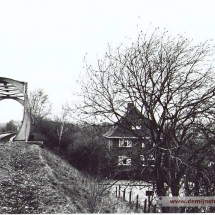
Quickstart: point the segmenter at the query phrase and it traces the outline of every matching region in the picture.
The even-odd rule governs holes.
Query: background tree
[[[6,126],[6,124],[5,123],[1,123],[0,126],[0,132],[3,133],[7,131]]]
[[[17,126],[15,122],[13,121],[15,120],[10,120],[10,121],[6,123],[6,130],[9,132],[16,132],[17,130]]]
[[[86,64],[86,68],[85,80],[81,83],[82,89],[80,96],[83,98],[83,103],[82,108],[78,108],[82,115],[88,115],[91,120],[94,118],[108,120],[114,122],[124,116],[126,103],[131,102],[135,104],[140,110],[140,117],[146,117],[151,121],[145,125],[150,132],[150,137],[153,143],[153,147],[144,153],[151,154],[155,157],[155,166],[154,170],[157,195],[162,196],[168,195],[169,189],[173,196],[178,196],[184,176],[189,171],[193,178],[198,175],[198,181],[206,179],[205,167],[207,166],[207,158],[203,157],[206,151],[210,150],[213,143],[214,135],[214,128],[206,126],[214,122],[215,86],[213,62],[214,46],[208,41],[197,44],[191,40],[180,35],[174,37],[165,32],[160,33],[157,29],[150,35],[145,35],[141,32],[138,37],[137,41],[126,47],[121,46],[113,51],[110,46],[103,59],[99,60],[96,68]],[[200,190],[200,186],[196,184],[196,189]],[[211,177],[209,180],[213,184]]]
[[[40,89],[35,89],[34,91],[30,92],[29,96],[29,100],[30,102],[32,115],[35,116],[42,118],[42,119],[50,115],[51,111],[51,104],[49,100],[47,93],[46,95],[43,89],[39,88]]]
[[[108,128],[107,125],[94,125],[85,124],[81,125],[76,125],[76,128],[73,135],[73,143],[72,148],[70,144],[69,149],[69,162],[78,169],[82,171],[86,172],[91,175],[101,176],[101,174],[104,174],[103,168],[104,170],[106,166],[106,160],[104,160],[104,158],[107,154],[106,146],[104,144],[105,141],[103,136],[101,135],[106,132]]]
[[[68,129],[67,127],[66,129],[66,124],[68,121],[68,109],[64,107],[66,106],[62,106],[62,110],[61,111],[60,116],[56,117],[56,123],[58,139],[58,145],[57,152],[59,152],[61,144],[61,141],[63,136]]]
[[[40,135],[45,132],[41,132],[41,127],[43,127],[43,124],[47,124],[47,121],[50,121],[46,118],[50,115],[51,111],[51,104],[49,100],[47,93],[46,95],[43,89],[35,89],[35,90],[30,92],[29,96],[29,100],[31,108],[32,124],[31,133],[35,133],[33,134],[36,135],[36,138],[43,139],[45,138]],[[45,120],[46,119],[48,120]]]
[[[67,151],[67,147],[72,145],[73,141],[73,135],[74,125],[68,121],[68,113],[67,108],[63,106],[61,115],[54,118],[56,119],[51,119],[51,104],[48,96],[43,89],[35,89],[34,91],[30,92],[29,99],[31,107],[32,117],[32,127],[31,131],[34,135],[35,139],[43,140],[45,146],[49,147],[51,149],[55,152],[59,152],[62,148],[62,153],[60,154],[68,155]]]

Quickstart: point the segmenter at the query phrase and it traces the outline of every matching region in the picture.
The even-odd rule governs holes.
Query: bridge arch
[[[0,101],[4,100],[5,99],[12,99],[18,102],[22,105],[24,106],[24,110],[22,124],[19,131],[18,132],[14,139],[14,141],[28,141],[29,135],[30,135],[31,121],[31,117],[30,104],[28,99],[27,88],[27,82],[22,82],[15,80],[3,77],[0,77]]]

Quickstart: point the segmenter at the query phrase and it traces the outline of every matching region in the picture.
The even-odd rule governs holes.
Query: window
[[[137,126],[139,125],[135,126],[132,126],[132,130],[140,130],[141,128],[141,126]]]
[[[123,166],[130,166],[131,164],[131,158],[129,158],[126,156],[119,156],[118,159],[118,165]]]
[[[212,161],[211,160],[208,164],[209,167],[213,167],[214,166],[214,162]]]
[[[144,155],[140,155],[140,159],[142,167],[143,166],[147,166],[147,161]]]
[[[149,155],[148,158],[148,165],[150,166],[154,166],[155,164],[155,160],[153,155]]]
[[[155,164],[154,156],[152,155],[140,155],[140,159],[142,167],[143,166],[154,166]]]
[[[127,139],[119,139],[119,147],[132,147],[132,141]]]
[[[134,130],[140,130],[141,128],[142,123],[142,119],[136,119],[133,123],[135,124],[131,126],[133,127],[131,127],[133,131]]]

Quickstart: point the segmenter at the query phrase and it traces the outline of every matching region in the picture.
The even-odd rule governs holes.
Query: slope
[[[22,143],[12,143],[10,142],[0,147],[0,213],[51,213],[120,213],[127,213],[134,212],[131,208],[119,199],[112,196],[108,191],[107,187],[103,187],[94,179],[88,178],[82,174],[63,160],[49,151],[40,147],[41,146]]]

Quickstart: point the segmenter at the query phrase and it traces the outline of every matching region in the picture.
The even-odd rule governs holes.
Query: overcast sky
[[[0,0],[0,76],[22,81],[28,82],[29,90],[33,90],[37,88],[43,88],[48,95],[53,106],[53,113],[57,114],[62,104],[73,101],[72,93],[78,88],[77,80],[84,64],[83,59],[87,52],[88,62],[94,63],[97,55],[101,58],[104,53],[109,42],[113,47],[118,45],[122,42],[126,43],[130,37],[134,41],[140,30],[147,31],[151,28],[159,27],[161,28],[166,27],[171,34],[185,33],[196,40],[203,40],[215,38],[215,14],[214,12],[215,0],[118,0],[8,0]],[[20,104],[14,101],[7,100],[0,103],[0,122],[6,122],[12,119],[18,120],[22,120],[22,108]]]

